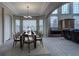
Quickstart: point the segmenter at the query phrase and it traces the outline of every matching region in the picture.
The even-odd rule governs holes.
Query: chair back
[[[13,33],[13,39],[16,40],[17,40],[17,37],[18,39],[21,33],[19,32],[15,33]]]

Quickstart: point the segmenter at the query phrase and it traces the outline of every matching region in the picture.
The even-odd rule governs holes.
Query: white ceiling
[[[18,15],[23,16],[27,14],[27,6],[29,6],[29,15],[34,16],[44,15],[49,13],[50,12],[63,4],[64,3],[56,2],[50,2],[52,3],[48,2],[3,2],[3,4],[13,11],[16,15]]]

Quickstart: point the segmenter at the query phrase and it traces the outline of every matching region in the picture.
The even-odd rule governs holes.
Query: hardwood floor
[[[66,39],[62,37],[46,37],[42,39],[44,40],[43,41],[46,48],[47,47],[48,50],[52,56],[79,56],[79,44],[76,43],[68,40],[64,40]]]
[[[12,44],[10,42],[7,44],[3,46],[0,46],[0,55],[3,56],[13,56],[11,55],[16,56],[30,56],[28,55],[33,56],[79,56],[79,44],[76,43],[65,39],[64,37],[44,37],[43,40],[43,44],[44,46],[43,49],[39,42],[38,47],[37,49],[33,49],[32,47],[32,50],[30,54],[27,53],[27,48],[26,47],[28,46],[25,46],[24,50],[20,50],[18,45],[14,48],[13,49]],[[17,52],[17,53],[14,52],[18,51]],[[10,44],[11,44],[11,45],[7,45]],[[36,54],[36,52],[37,52],[37,53]]]

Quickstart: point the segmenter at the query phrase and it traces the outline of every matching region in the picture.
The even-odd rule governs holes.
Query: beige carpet
[[[13,49],[12,44],[7,45],[9,44],[5,45],[7,46],[4,45],[4,47],[0,47],[0,55],[3,56],[50,56],[50,54],[47,49],[47,48],[41,45],[40,42],[37,42],[37,47],[38,48],[34,49],[33,44],[30,45],[31,49],[29,54],[28,51],[27,44],[25,44],[23,50],[20,49],[19,44],[19,42]]]

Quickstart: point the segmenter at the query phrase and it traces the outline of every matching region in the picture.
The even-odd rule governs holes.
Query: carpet
[[[49,52],[46,47],[43,46],[39,43],[41,42],[37,42],[37,48],[34,48],[33,44],[30,45],[31,49],[30,48],[30,53],[28,53],[28,51],[27,44],[24,44],[24,48],[21,50],[19,46],[19,42],[15,47],[12,47],[12,44],[7,45],[9,44],[2,46],[4,47],[0,47],[0,55],[3,56],[51,56]]]

